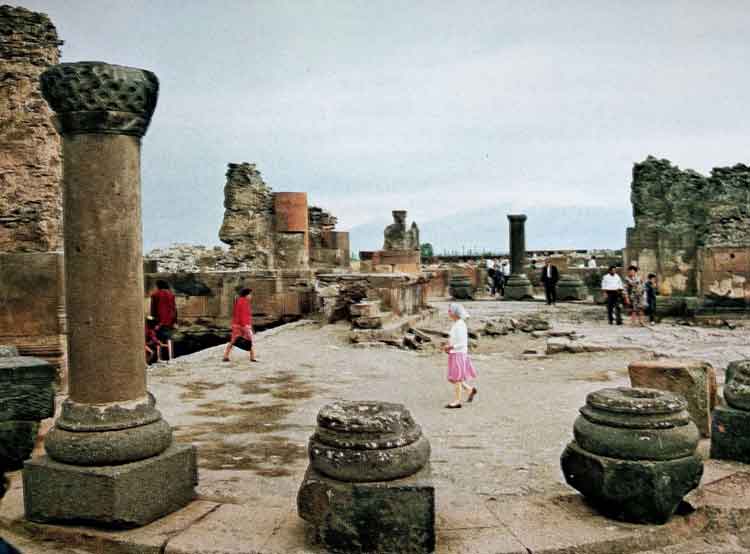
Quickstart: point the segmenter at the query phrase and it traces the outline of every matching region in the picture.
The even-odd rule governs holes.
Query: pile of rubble
[[[228,252],[220,246],[208,247],[201,245],[182,244],[178,243],[162,249],[153,249],[144,256],[145,261],[152,261],[156,263],[156,272],[171,273],[192,273],[212,271],[243,270],[247,269]]]
[[[449,333],[441,329],[436,329],[426,325],[420,325],[418,321],[409,321],[396,325],[388,325],[389,316],[388,312],[380,312],[377,303],[369,302],[362,302],[351,306],[353,329],[349,336],[350,342],[362,348],[386,345],[413,350],[438,350],[448,339]],[[471,348],[476,348],[481,337],[496,337],[516,333],[527,333],[539,338],[547,336],[564,336],[572,339],[575,332],[559,332],[552,330],[549,321],[537,314],[518,318],[508,318],[498,317],[469,320],[469,336]],[[433,311],[422,317],[422,321],[434,315]]]
[[[532,315],[518,318],[506,317],[483,318],[476,321],[471,320],[469,325],[470,337],[474,334],[476,339],[480,336],[502,336],[518,332],[529,333],[549,331],[551,326],[548,320],[538,315]]]

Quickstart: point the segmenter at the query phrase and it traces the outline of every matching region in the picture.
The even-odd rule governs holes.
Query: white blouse
[[[468,331],[467,326],[464,320],[457,320],[452,326],[450,330],[449,337],[450,353],[468,353]]]

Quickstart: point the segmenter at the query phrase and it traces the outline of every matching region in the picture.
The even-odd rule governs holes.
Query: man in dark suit
[[[559,272],[556,266],[552,265],[550,259],[546,257],[544,267],[541,274],[541,280],[544,286],[546,300],[548,305],[552,305],[556,304],[556,286],[559,279]]]

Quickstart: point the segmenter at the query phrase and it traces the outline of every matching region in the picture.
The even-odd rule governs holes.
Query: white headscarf
[[[449,312],[457,316],[462,320],[464,320],[470,317],[466,310],[461,304],[457,303],[451,303],[449,306]]]

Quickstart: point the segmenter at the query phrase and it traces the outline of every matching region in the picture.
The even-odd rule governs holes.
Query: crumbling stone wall
[[[225,214],[218,238],[231,246],[228,252],[216,261],[221,268],[248,271],[277,269],[282,270],[306,270],[311,264],[317,268],[349,267],[349,245],[348,234],[334,231],[337,218],[319,207],[307,207],[307,194],[298,192],[274,192],[263,180],[254,163],[229,164],[225,189]]]
[[[659,276],[661,294],[679,296],[703,296],[714,295],[750,298],[750,286],[745,287],[750,271],[745,262],[750,244],[750,167],[740,164],[730,167],[714,168],[708,177],[691,170],[682,170],[665,160],[649,156],[645,161],[634,165],[631,197],[635,226],[627,231],[626,264],[635,263],[645,273],[654,272]]]
[[[271,188],[266,185],[255,165],[247,163],[236,164],[230,163],[226,174],[227,180],[224,190],[225,199],[224,203],[225,211],[223,222],[219,232],[220,240],[230,245],[230,255],[247,264],[250,269],[269,269],[274,267],[273,212],[273,196]]]
[[[38,76],[51,65],[58,63],[61,43],[54,26],[46,15],[19,8],[3,5],[0,9],[0,282],[2,286],[0,306],[0,343],[15,345],[20,355],[41,357],[50,362],[57,371],[58,381],[63,385],[66,380],[66,354],[62,252],[61,143],[53,125],[52,113],[40,92]]]
[[[61,43],[54,26],[47,15],[5,5],[0,7],[0,145],[0,246],[0,252],[46,252],[62,249],[61,152],[60,140],[52,124],[52,115],[39,90],[39,75],[49,66],[58,63]]]
[[[335,268],[350,269],[350,252],[349,233],[335,230],[337,223],[337,218],[327,211],[315,206],[309,208],[308,215],[310,262],[314,268]]]

